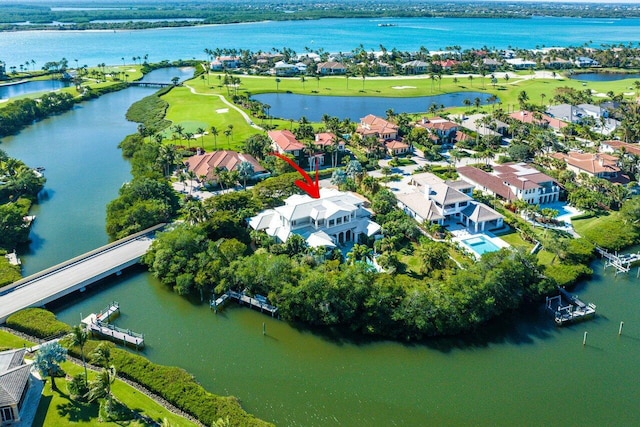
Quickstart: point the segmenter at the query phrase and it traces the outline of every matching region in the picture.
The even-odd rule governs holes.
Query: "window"
[[[9,421],[14,419],[13,415],[13,411],[12,408],[8,407],[4,407],[0,409],[1,420],[4,421]]]

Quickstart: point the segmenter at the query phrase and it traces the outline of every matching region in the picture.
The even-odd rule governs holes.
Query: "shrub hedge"
[[[39,338],[48,338],[57,335],[70,332],[71,329],[69,325],[57,320],[54,314],[46,310],[38,308],[28,308],[11,315],[6,322],[8,327]]]
[[[211,425],[218,419],[228,417],[232,426],[245,427],[268,426],[272,425],[244,411],[235,397],[226,397],[215,395],[207,391],[196,382],[195,378],[183,369],[155,364],[140,355],[133,354],[112,344],[111,355],[111,362],[116,368],[118,375],[136,382],[169,402],[180,409],[196,418],[205,425]],[[7,321],[7,326],[34,336],[43,338],[71,330],[70,326],[57,320],[54,314],[46,310],[35,308],[29,308],[12,315]],[[96,364],[91,358],[91,354],[101,341],[91,340],[85,344],[84,352],[88,362]],[[73,347],[68,350],[72,356],[80,358],[80,352],[78,347]]]

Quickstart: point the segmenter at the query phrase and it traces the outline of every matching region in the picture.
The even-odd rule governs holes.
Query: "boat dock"
[[[129,345],[133,346],[137,349],[144,347],[144,335],[133,331],[117,327],[109,323],[110,320],[120,314],[119,303],[113,302],[97,314],[93,313],[83,319],[82,322],[86,326],[88,331],[90,331],[94,334],[107,338],[124,345]]]
[[[15,251],[10,253],[5,254],[5,257],[11,265],[19,266],[21,265],[21,261],[17,255]]]
[[[620,273],[628,273],[631,268],[631,264],[640,261],[640,253],[624,254],[613,254],[599,247],[596,247],[596,251],[605,259],[605,263],[604,267],[605,269],[610,266],[613,266],[616,270],[616,276]],[[640,276],[640,267],[638,273]]]
[[[594,316],[596,311],[596,305],[590,303],[586,304],[576,296],[569,293],[564,288],[558,287],[559,295],[546,298],[546,309],[554,315],[554,321],[560,326],[577,321],[584,320]]]
[[[223,295],[216,299],[215,298],[211,300],[210,305],[215,311],[229,299],[235,299],[241,305],[245,304],[253,308],[258,309],[262,312],[270,313],[273,318],[276,315],[278,308],[268,303],[267,298],[261,295],[256,295],[253,297],[246,295],[245,292],[237,292],[229,290]]]

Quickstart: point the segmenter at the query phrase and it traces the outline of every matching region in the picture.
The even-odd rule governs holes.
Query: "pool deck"
[[[465,240],[476,238],[484,238],[499,248],[505,248],[510,247],[510,245],[492,233],[487,231],[476,233],[473,232],[464,227],[457,224],[449,224],[448,229],[452,235],[452,241],[458,242],[471,253],[478,258],[480,258],[481,254],[476,253],[473,249],[464,243]]]

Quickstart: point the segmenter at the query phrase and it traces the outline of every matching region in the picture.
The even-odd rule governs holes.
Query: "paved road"
[[[30,281],[8,293],[0,296],[0,323],[4,323],[8,316],[22,309],[33,306],[39,306],[49,301],[56,295],[62,293],[91,279],[141,257],[150,247],[152,239],[145,237],[141,237],[108,249],[105,251]]]

